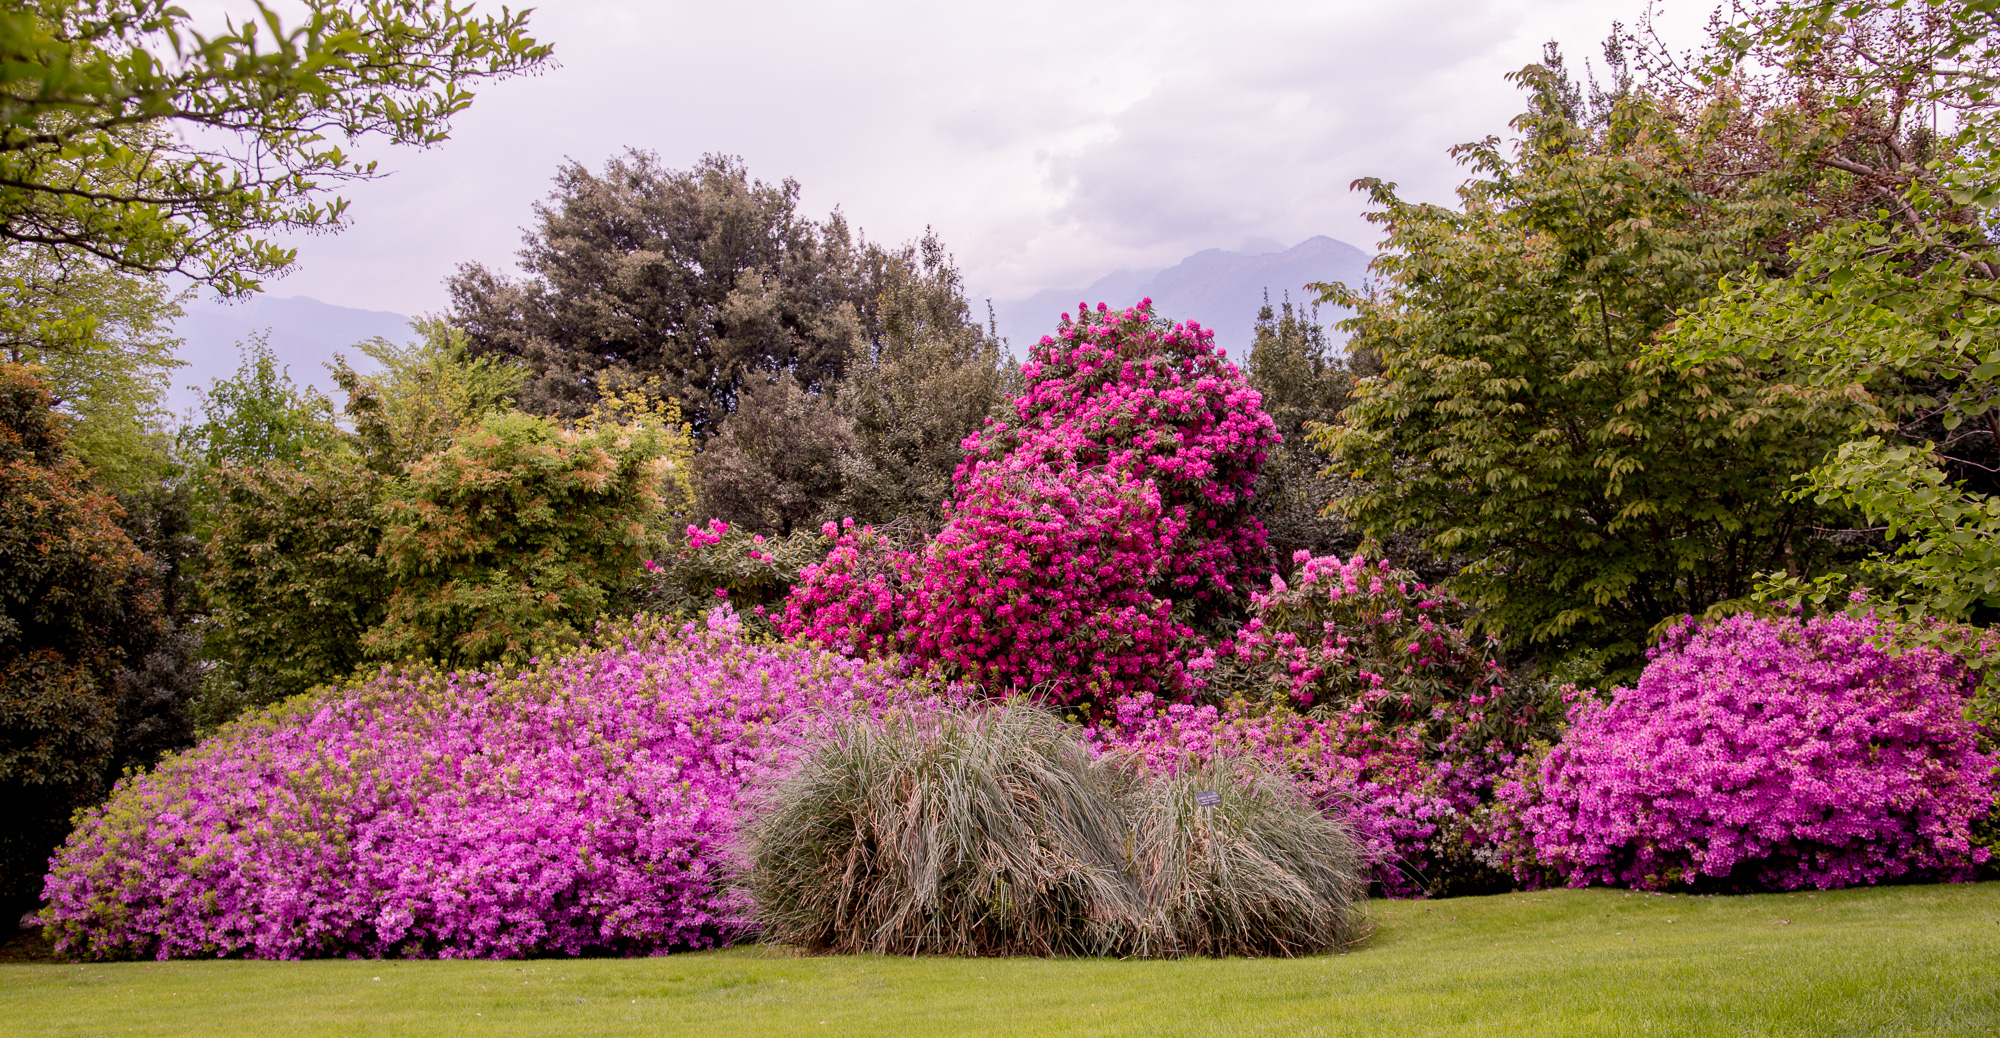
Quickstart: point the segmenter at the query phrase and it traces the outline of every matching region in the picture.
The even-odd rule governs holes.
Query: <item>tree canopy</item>
[[[379,168],[341,145],[367,136],[422,147],[445,139],[451,118],[472,102],[471,83],[533,70],[548,59],[551,49],[526,35],[526,11],[479,16],[446,0],[305,0],[303,16],[290,25],[261,0],[252,0],[254,15],[205,31],[187,10],[166,0],[28,0],[0,13],[0,242],[61,248],[124,270],[182,274],[233,295],[257,290],[261,279],[290,265],[295,254],[260,235],[274,229],[320,229],[339,225],[346,203],[323,193],[328,184],[376,177]]]

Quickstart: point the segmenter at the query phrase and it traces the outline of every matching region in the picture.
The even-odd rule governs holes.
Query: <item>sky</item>
[[[934,226],[958,260],[973,298],[1018,299],[1041,289],[1086,284],[1116,269],[1165,267],[1200,249],[1288,245],[1322,233],[1371,250],[1377,236],[1350,181],[1368,175],[1398,182],[1406,198],[1445,202],[1464,174],[1445,152],[1452,144],[1506,132],[1520,96],[1502,75],[1537,59],[1543,41],[1558,40],[1579,70],[1616,21],[1637,22],[1646,0],[1236,0],[1232,3],[1013,0],[1003,4],[819,0],[808,3],[553,0],[533,12],[533,34],[553,44],[559,68],[483,87],[445,144],[426,150],[363,145],[391,175],[344,189],[351,224],[341,233],[298,238],[298,268],[266,289],[274,296],[304,295],[341,306],[422,315],[447,308],[446,278],[466,260],[508,269],[558,166],[569,159],[594,168],[626,147],[649,149],[678,169],[711,152],[741,156],[756,179],[799,181],[803,212],[817,219],[837,207],[870,238],[900,243]],[[1655,23],[1675,46],[1697,44],[1709,5],[1680,4],[1659,8]],[[232,10],[231,0],[208,0],[197,9]]]

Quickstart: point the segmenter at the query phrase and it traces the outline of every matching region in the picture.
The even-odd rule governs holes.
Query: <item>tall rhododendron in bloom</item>
[[[1894,648],[1895,628],[1873,618],[1761,619],[1746,614],[1703,628],[1688,622],[1667,635],[1635,688],[1616,690],[1609,702],[1583,700],[1574,707],[1570,732],[1531,772],[1502,791],[1512,812],[1513,844],[1536,860],[1516,862],[1524,879],[1543,869],[1571,885],[1608,884],[1654,889],[1680,884],[1730,889],[1840,887],[1898,878],[1969,879],[1989,852],[1972,844],[1969,828],[1993,807],[1995,758],[1978,750],[1978,730],[1965,714],[1975,680],[1958,659],[1929,647]]]
[[[930,546],[922,573],[913,646],[920,656],[943,661],[986,687],[1034,690],[1054,702],[1099,701],[1140,691],[1182,692],[1186,681],[1179,659],[1195,633],[1174,615],[1174,603],[1155,593],[1182,523],[1162,515],[1157,487],[1116,470],[1032,471],[1022,474],[984,473],[948,511],[951,521]]]
[[[1083,307],[1032,348],[1023,368],[1024,387],[1004,419],[993,420],[966,441],[968,456],[955,475],[955,493],[963,500],[987,473],[1066,472],[1102,468],[1152,483],[1158,490],[1163,515],[1178,524],[1160,583],[1161,597],[1192,603],[1199,620],[1239,602],[1269,569],[1263,526],[1250,512],[1254,485],[1269,452],[1280,442],[1275,425],[1236,366],[1213,344],[1213,333],[1191,321],[1169,326],[1155,319],[1148,300],[1121,312]]]
[[[918,552],[889,545],[867,531],[844,535],[825,563],[806,572],[788,601],[783,631],[852,653],[902,652],[918,663],[940,663],[991,687],[1024,689],[1056,703],[1100,702],[1139,692],[1182,693],[1189,687],[1182,661],[1203,655],[1203,626],[1239,607],[1269,567],[1262,526],[1249,511],[1256,477],[1278,436],[1255,391],[1199,325],[1157,322],[1148,301],[1123,312],[1081,309],[1035,347],[1023,369],[1024,388],[1005,416],[967,439],[943,530]]]
[[[938,708],[940,688],[892,677],[881,666],[796,647],[751,644],[726,606],[701,623],[612,631],[603,644],[512,677],[389,673],[359,686],[294,701],[229,727],[199,746],[123,783],[107,803],[86,813],[53,865],[42,917],[63,952],[91,956],[517,956],[540,952],[651,952],[726,944],[752,926],[749,904],[726,884],[744,789],[788,762],[806,737],[838,717]]]

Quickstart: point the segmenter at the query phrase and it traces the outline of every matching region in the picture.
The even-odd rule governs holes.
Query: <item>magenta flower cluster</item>
[[[961,499],[982,479],[1036,473],[1064,474],[1102,469],[1152,483],[1158,490],[1162,514],[1178,525],[1160,578],[1162,598],[1196,603],[1198,615],[1210,615],[1240,601],[1269,570],[1265,530],[1250,510],[1257,475],[1280,438],[1257,393],[1213,341],[1213,332],[1191,321],[1167,326],[1153,317],[1150,299],[1122,312],[1080,306],[1074,321],[1066,313],[1056,335],[1042,337],[1023,366],[1024,387],[1006,420],[993,420],[965,442],[968,453],[954,480]]]
[[[834,717],[940,706],[937,687],[893,677],[880,666],[823,652],[746,642],[734,613],[718,607],[704,624],[629,629],[608,635],[610,643],[505,679],[482,674],[385,674],[360,686],[292,702],[245,721],[121,785],[107,803],[84,814],[46,881],[44,921],[63,953],[93,956],[518,956],[541,952],[644,953],[727,944],[753,926],[749,903],[730,886],[732,843],[746,786],[782,767],[803,738]]]
[[[1219,757],[1247,758],[1288,775],[1323,812],[1348,822],[1374,872],[1375,884],[1388,897],[1410,897],[1420,893],[1419,879],[1431,868],[1440,837],[1458,832],[1479,802],[1478,784],[1452,763],[1434,758],[1416,727],[1390,728],[1342,714],[1320,720],[1285,711],[1251,713],[1238,708],[1163,702],[1147,694],[1118,699],[1110,712],[1086,732],[1086,743],[1099,753],[1130,752],[1153,769],[1171,773],[1190,763],[1204,763]]]
[[[1970,827],[1994,807],[1996,759],[1978,749],[1978,730],[1966,714],[1975,679],[1955,657],[1922,645],[1898,646],[1898,629],[1872,617],[1764,618],[1742,615],[1703,628],[1687,621],[1664,639],[1635,688],[1618,688],[1609,700],[1580,699],[1562,742],[1500,793],[1521,877],[1545,875],[1571,885],[1609,884],[1651,889],[1680,885],[1729,889],[1830,888],[1905,878],[1968,880],[1989,852],[1971,842]]]
[[[1033,349],[1009,417],[967,438],[944,531],[917,550],[898,548],[867,531],[844,533],[824,564],[806,570],[788,602],[783,632],[851,652],[898,652],[921,664],[939,664],[995,689],[1019,689],[1056,703],[1103,702],[1125,694],[1187,692],[1186,660],[1200,656],[1206,645],[1196,626],[1240,605],[1269,567],[1262,525],[1249,512],[1253,483],[1277,435],[1256,394],[1199,325],[1156,322],[1148,302],[1122,312],[1083,310]]]
[[[835,543],[824,559],[804,567],[786,599],[779,629],[788,637],[815,643],[852,656],[878,656],[906,652],[910,647],[905,630],[921,622],[915,594],[922,558],[871,526],[856,526],[851,517],[841,524],[825,523],[821,532]]]
[[[1140,692],[1183,692],[1186,683],[1181,661],[1196,632],[1174,615],[1174,602],[1154,593],[1169,567],[1173,544],[1184,524],[1163,515],[1156,485],[1119,470],[1046,471],[1038,468],[1014,475],[992,470],[982,473],[951,508],[951,522],[930,546],[919,589],[920,621],[911,638],[918,657],[938,660],[986,688],[1032,690],[1053,703],[1098,702]]]

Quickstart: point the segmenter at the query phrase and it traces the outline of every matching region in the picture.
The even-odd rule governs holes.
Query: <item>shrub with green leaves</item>
[[[816,952],[980,955],[1181,955],[1298,954],[1339,947],[1359,938],[1365,877],[1346,829],[1314,810],[1284,778],[1234,759],[1160,777],[1123,755],[1095,756],[1078,741],[1078,730],[1035,708],[1014,703],[985,711],[843,726],[809,750],[793,772],[769,793],[748,832],[751,864],[746,879],[767,937]],[[1196,793],[1215,790],[1220,802],[1202,805]]]
[[[566,429],[554,420],[505,411],[486,416],[444,450],[419,460],[397,481],[383,508],[382,561],[393,588],[382,623],[362,639],[370,655],[391,659],[429,657],[452,666],[524,657],[537,647],[570,643],[633,580],[650,541],[649,525],[665,513],[677,430],[643,424]]]

